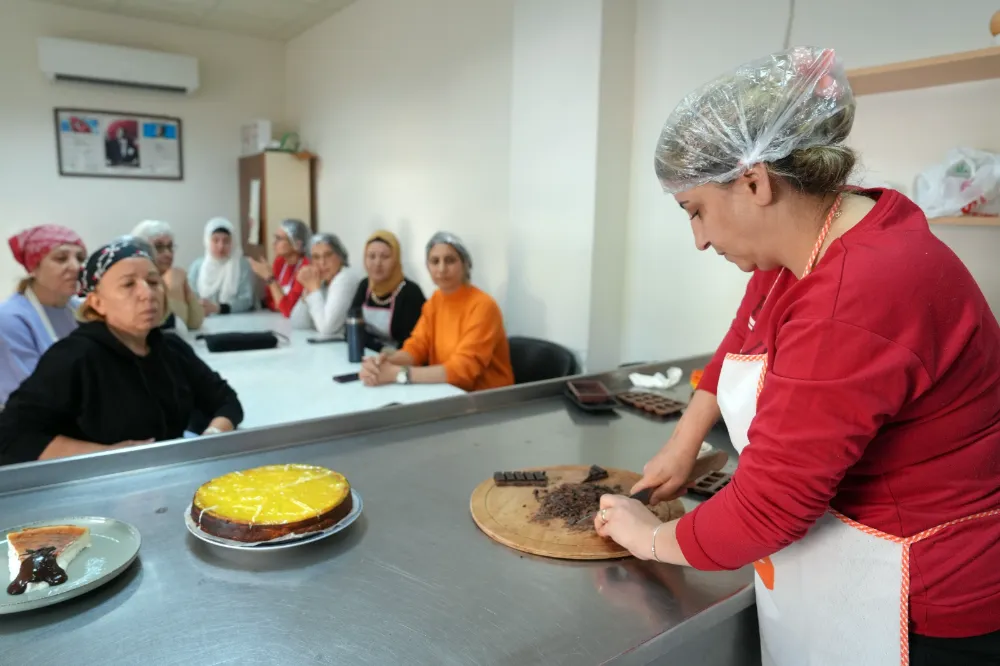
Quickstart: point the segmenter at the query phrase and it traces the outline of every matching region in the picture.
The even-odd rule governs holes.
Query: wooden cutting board
[[[553,558],[581,560],[613,559],[629,556],[629,552],[611,540],[605,540],[592,530],[576,531],[567,528],[563,520],[554,519],[545,524],[530,521],[540,506],[532,487],[496,486],[491,477],[477,486],[471,495],[470,508],[474,520],[480,529],[495,541],[520,551]],[[568,465],[532,469],[532,471],[546,471],[549,478],[548,490],[562,483],[580,483],[588,474],[590,466]],[[621,485],[625,494],[642,476],[630,471],[610,468],[608,477],[597,484],[610,486]],[[679,499],[659,504],[652,509],[665,521],[681,517],[685,511]]]

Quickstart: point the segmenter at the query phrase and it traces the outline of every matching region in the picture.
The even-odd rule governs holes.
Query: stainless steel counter
[[[733,664],[746,651],[756,660],[756,648],[751,644],[753,600],[750,571],[707,573],[635,561],[567,562],[525,555],[493,542],[477,529],[467,508],[472,489],[495,470],[578,462],[639,469],[669,435],[674,422],[658,423],[623,412],[614,418],[582,414],[560,397],[562,383],[545,383],[423,404],[81,458],[0,469],[0,526],[72,515],[108,515],[137,525],[144,539],[138,562],[120,578],[92,594],[40,611],[6,616],[0,622],[0,663],[35,663],[42,653],[47,663],[102,664],[191,664],[509,665],[651,664],[688,651],[701,640],[700,664]],[[214,548],[189,536],[181,518],[198,484],[231,470],[286,461],[328,466],[345,474],[364,499],[364,514],[349,530],[311,546],[270,553],[243,553]],[[709,441],[731,451],[724,432],[714,432]],[[603,376],[607,382],[620,385],[626,373]]]

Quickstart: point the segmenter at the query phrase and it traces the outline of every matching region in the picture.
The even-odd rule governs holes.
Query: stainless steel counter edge
[[[77,512],[117,518],[143,529],[143,550],[138,563],[116,581],[82,598],[41,611],[10,616],[0,627],[6,662],[24,662],[43,637],[52,660],[75,659],[78,663],[131,664],[136,657],[155,663],[197,666],[204,663],[274,663],[275,650],[297,663],[514,666],[519,664],[649,666],[687,662],[711,666],[760,666],[750,569],[709,573],[629,559],[603,562],[569,562],[520,554],[483,536],[468,514],[468,493],[489,471],[524,464],[592,463],[638,469],[670,433],[677,420],[657,421],[630,413],[591,416],[565,404],[563,379],[443,400],[211,437],[0,469],[0,512],[14,524]],[[308,548],[256,553],[231,553],[210,547],[186,533],[180,520],[196,485],[230,469],[285,462],[290,458],[345,471],[365,498],[365,514],[349,531]],[[629,372],[654,373],[668,364],[650,364],[594,375],[615,391],[627,387]],[[138,650],[116,662],[96,634]],[[710,443],[736,456],[724,431],[711,432]],[[211,604],[192,603],[196,599],[225,600],[225,614]],[[671,392],[684,400],[691,393],[685,381]],[[702,359],[669,364],[691,369]]]
[[[332,417],[237,431],[214,436],[175,440],[127,449],[121,449],[76,457],[0,466],[0,495],[88,479],[254,452],[280,449],[320,440],[338,439],[370,432],[403,427],[501,409],[523,403],[562,394],[568,377],[413,404],[387,406],[380,409]],[[674,365],[688,371],[704,362],[704,356],[675,362],[637,365],[598,374],[576,377],[600,380],[611,388],[624,391],[630,373],[652,374]],[[680,398],[687,399],[687,382],[672,389]],[[281,432],[281,444],[276,444],[274,435]]]

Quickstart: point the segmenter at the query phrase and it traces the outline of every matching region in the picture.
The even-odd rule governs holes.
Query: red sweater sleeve
[[[748,432],[749,444],[742,453],[732,481],[723,491],[681,519],[676,530],[679,544],[690,565],[703,570],[736,569],[774,553],[804,536],[813,523],[825,513],[844,475],[860,458],[880,427],[908,401],[930,386],[930,378],[915,355],[906,348],[866,330],[827,318],[787,322],[780,330],[755,417]]]
[[[710,361],[706,366],[697,388],[715,394],[721,372],[721,367],[727,353],[740,353],[748,330],[748,322],[750,315],[766,296],[768,291],[778,275],[778,271],[755,271],[748,284],[743,298],[729,330]]]

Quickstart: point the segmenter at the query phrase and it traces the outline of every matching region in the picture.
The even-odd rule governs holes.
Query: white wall
[[[632,117],[632,61],[635,21],[634,0],[494,0],[474,3],[440,0],[416,4],[397,0],[364,0],[346,9],[290,43],[287,60],[289,97],[287,115],[296,122],[305,141],[324,160],[318,195],[320,227],[338,233],[357,256],[367,235],[383,224],[401,235],[407,273],[430,291],[433,287],[423,266],[424,242],[438,228],[452,229],[466,240],[475,259],[474,282],[491,292],[503,308],[508,333],[553,339],[603,368],[617,364],[620,346],[625,222],[627,217]]]
[[[220,214],[235,219],[238,213],[237,161],[240,151],[239,127],[248,119],[263,117],[281,121],[284,92],[284,44],[19,0],[2,0],[0,7],[0,205],[0,227],[4,239],[26,227],[49,221],[77,229],[91,249],[130,230],[141,218],[169,220],[178,235],[179,262],[186,266],[202,250],[202,227],[209,218]],[[58,175],[52,108],[59,106],[174,115],[183,119],[185,181],[150,182],[96,178],[63,178]],[[44,78],[37,65],[36,38],[40,36],[66,37],[192,55],[200,59],[202,86],[195,96],[183,96],[65,83],[53,84]],[[0,251],[0,293],[4,293],[23,272],[6,251]]]
[[[519,0],[514,4],[513,81],[511,96],[509,286],[505,315],[509,333],[557,340],[585,359],[589,343],[591,261],[594,250],[594,224],[599,112],[602,0]]]
[[[464,238],[474,259],[473,282],[501,298],[507,278],[512,8],[511,0],[423,0],[417,3],[394,0],[361,0],[289,43],[287,53],[287,114],[311,150],[322,156],[318,196],[319,228],[339,234],[360,267],[364,241],[376,228],[389,228],[401,238],[406,273],[429,293],[433,287],[424,265],[424,244],[436,230],[447,229]]]
[[[746,277],[713,253],[696,253],[686,216],[659,188],[652,170],[652,156],[659,130],[675,104],[691,89],[741,62],[781,49],[789,3],[785,0],[762,0],[751,7],[735,0],[700,4],[678,0],[639,0],[636,37],[635,122],[623,357],[628,360],[669,358],[712,351],[725,332],[745,287]],[[798,1],[791,43],[834,47],[849,68],[880,64],[990,46],[988,23],[997,3],[989,0],[969,0],[959,3],[922,2],[918,11],[908,0],[850,0],[837,4]],[[959,144],[1000,151],[996,111],[1000,103],[1000,81],[860,98],[852,145],[861,151],[868,178],[911,186],[914,174],[940,158],[948,147]],[[937,232],[969,266],[996,311],[1000,313],[1000,265],[994,255],[1000,240],[1000,229],[936,228]]]

